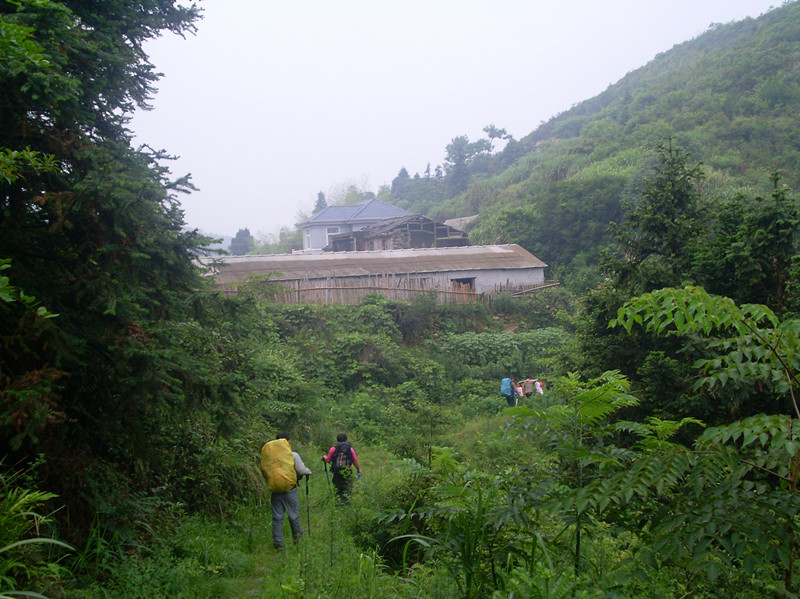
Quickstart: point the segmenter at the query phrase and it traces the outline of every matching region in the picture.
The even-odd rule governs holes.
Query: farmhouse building
[[[244,281],[256,275],[268,276],[270,282],[278,283],[286,290],[278,300],[300,303],[356,303],[369,293],[381,293],[397,299],[407,300],[420,292],[437,291],[442,302],[451,299],[468,301],[479,294],[494,294],[504,290],[524,291],[543,286],[545,264],[518,244],[504,245],[400,249],[379,251],[330,252],[303,254],[227,256],[209,263],[216,287],[231,292]]]
[[[360,230],[383,221],[397,217],[413,215],[407,211],[374,199],[370,199],[349,206],[329,206],[296,226],[302,231],[303,251],[314,250],[321,250],[330,245],[332,236]]]

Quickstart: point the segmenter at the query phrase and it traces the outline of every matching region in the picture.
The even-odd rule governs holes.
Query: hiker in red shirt
[[[337,437],[337,442],[335,446],[331,447],[327,455],[322,456],[322,460],[331,464],[331,471],[333,475],[333,483],[337,493],[337,498],[344,504],[349,504],[349,495],[352,489],[353,479],[351,466],[355,466],[357,473],[357,478],[361,479],[361,471],[356,453],[352,446],[347,440],[347,435],[341,432]]]

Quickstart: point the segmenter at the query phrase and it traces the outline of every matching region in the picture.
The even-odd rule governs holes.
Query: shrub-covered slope
[[[471,160],[471,181],[464,192],[438,200],[428,211],[436,219],[480,213],[471,233],[475,243],[519,242],[561,272],[596,263],[599,249],[608,239],[608,222],[620,220],[620,201],[636,198],[637,189],[655,158],[654,147],[670,138],[704,166],[704,197],[764,194],[770,189],[769,173],[780,170],[784,183],[795,189],[800,185],[800,135],[796,117],[800,109],[800,4],[795,1],[755,19],[715,25],[695,39],[677,45],[596,96],[560,114],[520,140],[511,140],[503,151],[490,157],[475,155]],[[443,185],[431,178],[430,195],[442,194],[451,173],[446,169]],[[409,205],[395,192],[391,199],[401,206]],[[422,187],[424,178],[413,183]]]

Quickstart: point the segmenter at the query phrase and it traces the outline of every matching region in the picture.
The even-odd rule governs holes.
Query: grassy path
[[[268,493],[257,495],[222,516],[187,514],[176,508],[164,517],[171,523],[168,534],[157,534],[115,563],[106,580],[91,582],[85,587],[47,596],[69,599],[151,599],[156,596],[177,599],[240,599],[244,598],[361,599],[389,598],[406,599],[454,599],[453,588],[441,574],[419,567],[401,577],[390,571],[379,558],[377,548],[364,549],[357,544],[353,534],[365,535],[368,540],[361,545],[370,546],[374,531],[371,522],[388,494],[402,488],[401,463],[383,450],[361,446],[357,448],[364,478],[355,482],[351,507],[335,506],[332,487],[319,460],[318,449],[300,446],[297,450],[312,470],[307,497],[304,479],[300,488],[301,518],[305,538],[296,545],[292,542],[288,521],[284,522],[285,549],[279,552],[272,547],[271,512]]]
[[[241,578],[235,593],[229,596],[268,598],[283,597],[301,597],[305,599],[328,599],[338,597],[373,599],[377,597],[429,597],[426,592],[406,580],[394,576],[383,567],[375,551],[363,551],[356,546],[349,532],[352,519],[364,517],[378,487],[390,482],[392,462],[390,456],[366,448],[358,448],[365,478],[355,482],[352,507],[337,506],[334,500],[330,477],[326,478],[322,464],[305,457],[315,453],[300,448],[299,452],[313,472],[306,492],[305,479],[300,486],[301,519],[304,531],[304,540],[296,545],[292,543],[288,520],[284,524],[285,547],[283,551],[273,550],[271,538],[271,514],[268,500],[251,508],[251,566]]]

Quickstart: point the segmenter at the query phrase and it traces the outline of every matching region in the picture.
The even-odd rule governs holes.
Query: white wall
[[[480,293],[488,293],[493,292],[499,287],[530,287],[545,284],[544,267],[532,267],[524,269],[505,269],[462,271],[457,271],[438,273],[412,273],[408,276],[426,279],[425,287],[447,290],[451,287],[451,280],[475,278],[475,292]]]
[[[544,274],[544,269],[541,267],[509,270],[506,269],[474,271],[476,280],[476,292],[481,293],[490,292],[499,286],[534,286],[544,284],[545,279]],[[464,275],[467,277],[473,275]]]
[[[328,246],[327,227],[339,227],[339,233],[345,233],[353,231],[352,226],[341,224],[329,224],[325,225],[315,225],[303,230],[303,249],[321,249]],[[310,232],[310,237],[307,233]]]

